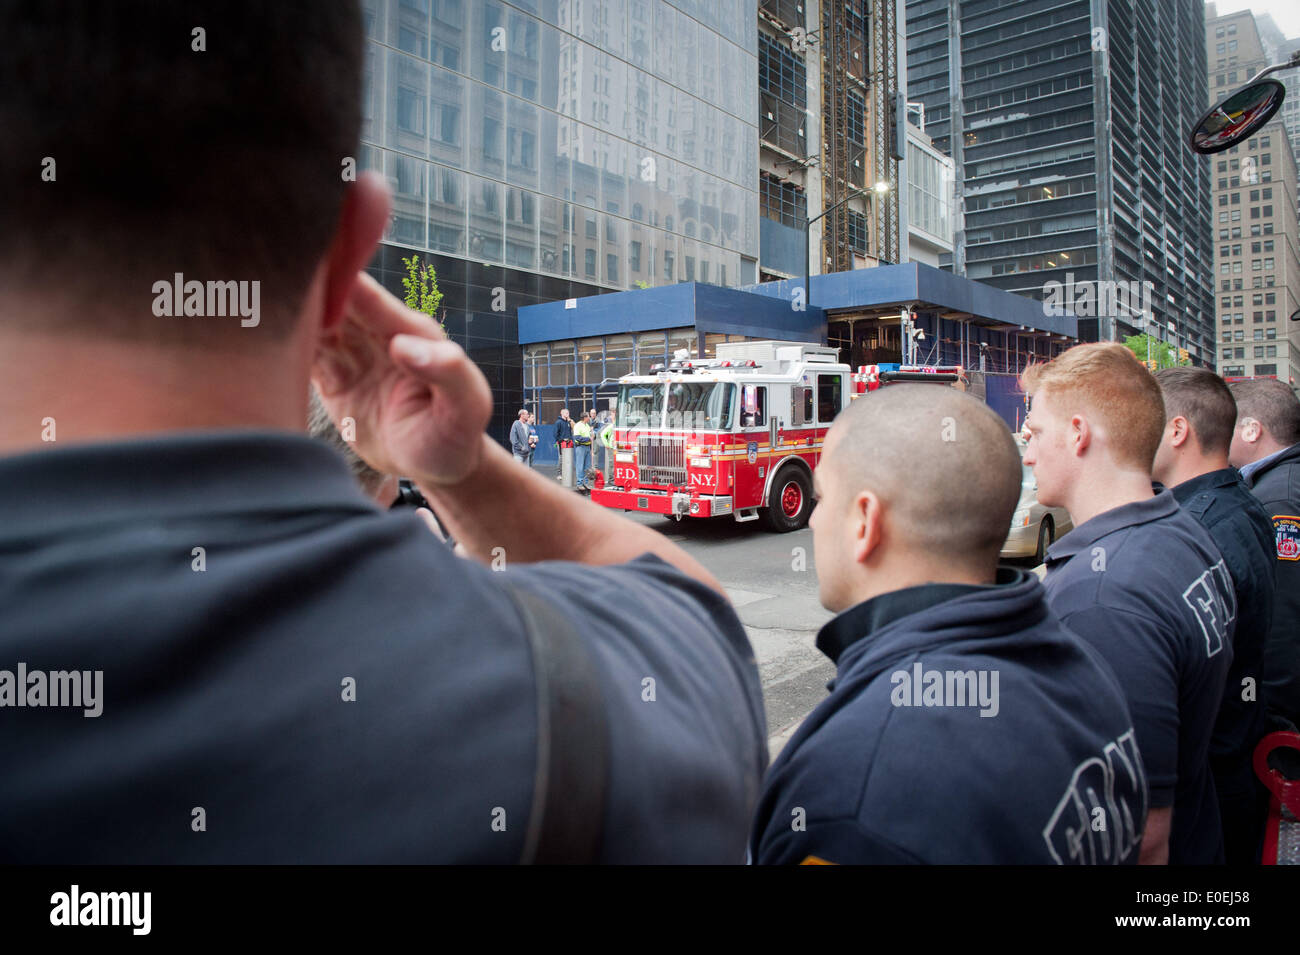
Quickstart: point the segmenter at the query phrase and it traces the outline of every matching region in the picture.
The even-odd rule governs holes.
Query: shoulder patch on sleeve
[[[1277,559],[1281,560],[1300,561],[1300,515],[1282,515],[1273,515],[1272,519],[1276,540]]]

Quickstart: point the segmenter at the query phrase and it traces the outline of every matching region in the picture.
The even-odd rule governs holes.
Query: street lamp
[[[804,285],[805,295],[805,307],[811,304],[810,287],[810,231],[811,225],[851,199],[867,197],[870,193],[861,190],[848,195],[818,215],[810,219],[806,219],[804,227],[805,237],[804,247],[805,251]],[[880,191],[881,183],[876,183],[876,190]],[[888,189],[888,184],[884,183],[886,190]]]

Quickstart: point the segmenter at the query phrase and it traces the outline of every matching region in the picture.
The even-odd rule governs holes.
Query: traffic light
[[[1144,365],[1153,373],[1158,370],[1158,364],[1157,360],[1152,359],[1144,361]]]
[[[1178,351],[1179,364],[1185,364],[1189,363],[1190,359],[1188,350],[1184,348],[1180,348]]]

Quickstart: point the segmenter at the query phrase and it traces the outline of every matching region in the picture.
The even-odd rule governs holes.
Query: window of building
[[[855,251],[862,254],[866,254],[868,250],[868,223],[866,217],[850,210],[848,214],[849,236],[849,245]]]
[[[639,273],[641,270],[641,261],[642,243],[638,241],[631,241],[629,245],[629,271],[633,273]]]
[[[793,183],[780,181],[764,174],[760,179],[760,210],[762,215],[772,220],[791,227],[802,228],[806,220],[806,197],[803,190]]]
[[[501,121],[485,116],[482,123],[483,137],[483,155],[485,159],[501,161],[504,157],[502,138],[502,126]]]
[[[762,91],[770,93],[785,102],[801,110],[806,109],[806,74],[803,60],[795,55],[786,45],[778,42],[764,33],[759,34],[759,86]]]
[[[1254,372],[1256,376],[1276,376],[1277,372],[1277,368],[1276,364],[1259,364],[1255,366]]]
[[[596,251],[593,249],[586,249],[584,252],[585,263],[584,264],[584,270],[587,277],[596,278]]]

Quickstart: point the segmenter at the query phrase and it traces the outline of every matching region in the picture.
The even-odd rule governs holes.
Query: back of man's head
[[[6,194],[0,204],[0,288],[44,307],[7,314],[11,326],[40,322],[42,330],[155,342],[205,342],[240,334],[240,318],[160,318],[155,311],[157,282],[212,282],[225,299],[233,283],[260,281],[260,341],[285,338],[340,216],[348,162],[355,161],[360,121],[362,26],[356,1],[254,0],[3,0],[0,4],[0,127],[5,138],[0,164]]]
[[[895,384],[856,400],[835,419],[833,444],[828,457],[839,500],[847,501],[865,489],[875,492],[895,533],[894,546],[969,571],[993,573],[1021,494],[1022,474],[1020,455],[1007,424],[981,400],[952,388],[928,384]]]
[[[1236,402],[1237,420],[1254,419],[1279,446],[1286,447],[1300,443],[1300,400],[1286,383],[1277,379],[1255,379],[1231,383],[1229,387]]]
[[[1236,403],[1230,390],[1222,378],[1206,368],[1181,367],[1160,370],[1154,376],[1161,390],[1167,423],[1177,417],[1186,419],[1201,455],[1227,457],[1237,416]]]
[[[1150,472],[1166,421],[1160,387],[1151,374],[1128,348],[1112,341],[1075,345],[1048,363],[1030,365],[1021,376],[1022,387],[1037,400],[1045,395],[1054,413],[1065,420],[1079,413],[1087,419],[1094,441],[1102,439],[1118,467]]]

